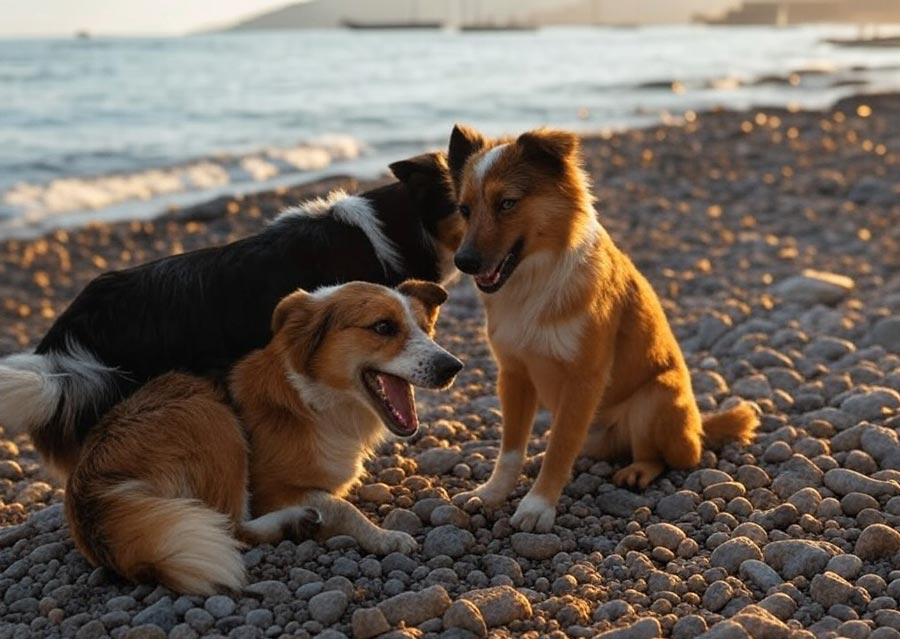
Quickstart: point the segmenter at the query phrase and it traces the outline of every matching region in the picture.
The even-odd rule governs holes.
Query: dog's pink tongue
[[[398,377],[389,374],[381,373],[380,376],[384,391],[392,407],[399,415],[405,430],[412,434],[418,429],[418,419],[415,405],[413,389],[408,382]]]

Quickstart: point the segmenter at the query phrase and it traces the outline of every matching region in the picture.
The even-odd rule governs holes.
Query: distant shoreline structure
[[[825,40],[825,42],[836,46],[862,48],[868,47],[885,48],[900,48],[900,36],[892,36],[890,37],[882,37],[862,38],[844,39],[834,38]]]
[[[487,23],[471,23],[459,25],[458,30],[461,32],[519,32],[536,31],[539,27],[533,24],[517,23],[508,23],[502,24],[489,22]]]
[[[438,21],[400,21],[370,22],[360,21],[348,19],[341,20],[341,27],[353,30],[439,30],[445,28],[445,24]]]
[[[738,6],[728,10],[723,14],[714,16],[695,16],[693,22],[711,25],[756,25],[783,26],[816,23],[845,23],[862,25],[866,24],[900,22],[900,3],[896,0],[745,0]]]

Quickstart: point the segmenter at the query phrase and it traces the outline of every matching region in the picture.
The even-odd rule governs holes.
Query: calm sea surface
[[[165,208],[229,191],[246,191],[337,173],[373,174],[388,161],[426,148],[443,146],[454,121],[467,122],[493,133],[510,133],[543,124],[590,130],[646,124],[683,112],[716,106],[797,105],[817,108],[851,92],[900,88],[900,51],[834,47],[822,39],[853,34],[845,27],[729,28],[681,26],[632,29],[557,29],[510,33],[307,31],[208,35],[160,39],[0,40],[0,237],[88,219],[149,215]]]

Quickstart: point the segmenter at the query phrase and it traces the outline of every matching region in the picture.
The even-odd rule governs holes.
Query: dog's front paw
[[[296,507],[291,514],[291,516],[284,521],[282,527],[282,535],[284,539],[288,539],[298,543],[315,537],[321,530],[323,519],[321,512],[317,509],[309,507]]]
[[[502,504],[507,496],[506,491],[500,490],[489,482],[488,482],[473,490],[457,494],[452,499],[452,503],[460,507],[468,506],[463,509],[469,511],[478,506],[483,506],[489,508],[494,508]]]
[[[556,506],[542,497],[528,493],[522,500],[509,522],[512,526],[522,531],[529,532],[546,533],[551,531],[556,515]]]
[[[409,554],[417,550],[418,544],[412,536],[402,531],[383,530],[362,542],[363,547],[369,552],[379,555],[387,555],[394,552],[398,552],[402,554]]]

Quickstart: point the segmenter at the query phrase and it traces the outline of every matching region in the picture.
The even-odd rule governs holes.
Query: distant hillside
[[[345,20],[374,23],[418,21],[438,21],[454,26],[464,23],[491,23],[528,22],[540,25],[687,22],[694,13],[717,13],[740,4],[740,0],[632,0],[625,2],[618,0],[365,0],[312,0],[308,2],[298,2],[241,21],[225,30],[253,30],[327,28],[340,27]]]

